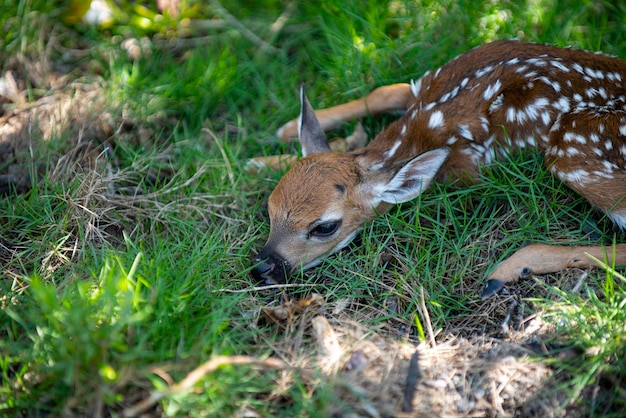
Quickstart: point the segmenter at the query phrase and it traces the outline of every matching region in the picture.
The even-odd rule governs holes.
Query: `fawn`
[[[322,257],[345,247],[355,236],[364,222],[381,214],[393,204],[407,202],[417,197],[435,180],[478,180],[480,166],[489,164],[521,148],[533,147],[540,151],[550,172],[608,215],[621,228],[626,228],[626,60],[579,50],[513,41],[496,41],[478,47],[461,55],[415,82],[385,86],[375,89],[366,98],[315,112],[301,91],[302,115],[281,128],[277,134],[285,140],[298,134],[303,155],[282,178],[269,198],[270,236],[258,255],[252,273],[255,278],[266,283],[281,283],[296,269],[313,267]],[[554,272],[570,267],[588,268],[596,264],[587,254],[619,265],[626,263],[626,244],[619,244],[607,251],[602,247],[574,247],[534,244],[523,248],[496,267],[488,278],[482,291],[483,299],[493,295],[505,285],[534,274]],[[379,134],[365,147],[348,152],[332,152],[323,133],[351,119],[397,110],[404,111],[404,115]]]

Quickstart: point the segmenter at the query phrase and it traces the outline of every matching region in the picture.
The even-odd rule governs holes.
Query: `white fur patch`
[[[500,82],[499,78],[496,82],[488,86],[485,90],[483,94],[483,98],[486,102],[487,101],[491,100],[500,89],[502,86],[501,80]]]
[[[437,129],[442,128],[445,122],[443,112],[436,110],[431,115],[428,123],[428,127],[431,129]]]
[[[415,81],[411,80],[410,83],[410,88],[412,93],[414,97],[418,97],[419,94],[421,90],[422,83],[422,79],[420,78],[419,80]]]

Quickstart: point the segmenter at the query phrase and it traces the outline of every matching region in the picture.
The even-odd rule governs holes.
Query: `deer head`
[[[370,152],[365,159],[366,148],[348,153],[332,152],[315,114],[302,89],[301,91],[301,112],[298,123],[298,134],[302,149],[303,158],[296,162],[280,181],[269,198],[270,235],[266,244],[255,259],[256,265],[251,272],[255,278],[268,284],[281,283],[295,270],[301,268],[305,269],[316,265],[322,258],[343,248],[351,241],[362,227],[363,223],[386,211],[390,205],[409,201],[417,197],[430,185],[450,153],[447,148],[438,148],[419,155],[391,161],[384,155],[372,157]]]

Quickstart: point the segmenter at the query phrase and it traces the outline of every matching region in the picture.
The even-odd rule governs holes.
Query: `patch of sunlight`
[[[508,9],[500,9],[500,5],[495,5],[487,14],[479,19],[478,24],[478,36],[484,41],[489,42],[495,40],[499,31],[504,28],[509,23],[510,23],[513,17],[513,13]]]
[[[546,12],[551,9],[555,7],[555,0],[528,0],[525,12],[527,16],[527,20],[533,25],[537,25],[541,24],[546,17]]]
[[[526,27],[531,29],[542,25],[543,21],[550,16],[548,11],[554,8],[555,0],[527,0],[525,4],[518,9],[505,8],[501,3],[493,2],[485,11],[485,15],[480,18],[478,22],[478,35],[480,39],[486,42],[492,41],[498,38],[498,34],[505,33],[511,29],[510,25],[517,26],[515,34],[518,39],[523,39],[527,36],[523,28],[518,26],[515,22],[521,20],[527,22]],[[523,15],[523,19],[521,19],[519,15]]]
[[[367,57],[371,57],[376,49],[376,45],[372,42],[365,42],[363,37],[357,35],[353,35],[353,47]]]
[[[388,8],[392,16],[406,16],[408,13],[406,5],[406,3],[398,0],[394,0],[389,3]]]

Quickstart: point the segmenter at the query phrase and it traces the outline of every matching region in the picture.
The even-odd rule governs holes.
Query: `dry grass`
[[[527,322],[523,328],[515,332],[514,338],[494,338],[482,333],[473,337],[455,336],[453,332],[447,332],[433,342],[416,344],[390,337],[385,329],[399,326],[392,321],[381,322],[375,329],[365,327],[361,321],[355,321],[353,312],[346,310],[342,301],[331,303],[312,293],[307,299],[289,300],[278,306],[261,308],[260,322],[268,321],[280,328],[281,337],[272,344],[274,356],[288,362],[313,389],[322,382],[332,385],[336,399],[326,416],[421,416],[425,417],[440,416],[454,417],[469,416],[565,416],[572,413],[571,409],[558,412],[564,397],[555,387],[558,381],[554,379],[552,366],[537,360],[538,352],[528,344],[511,341],[540,341],[550,328],[538,318],[525,318]],[[405,394],[410,360],[414,353],[418,353],[417,386],[414,393]],[[410,399],[411,411],[402,411],[408,395]],[[507,300],[490,303],[500,306],[507,305]],[[471,315],[470,320],[479,321],[483,319]],[[282,384],[290,385],[288,377]]]

